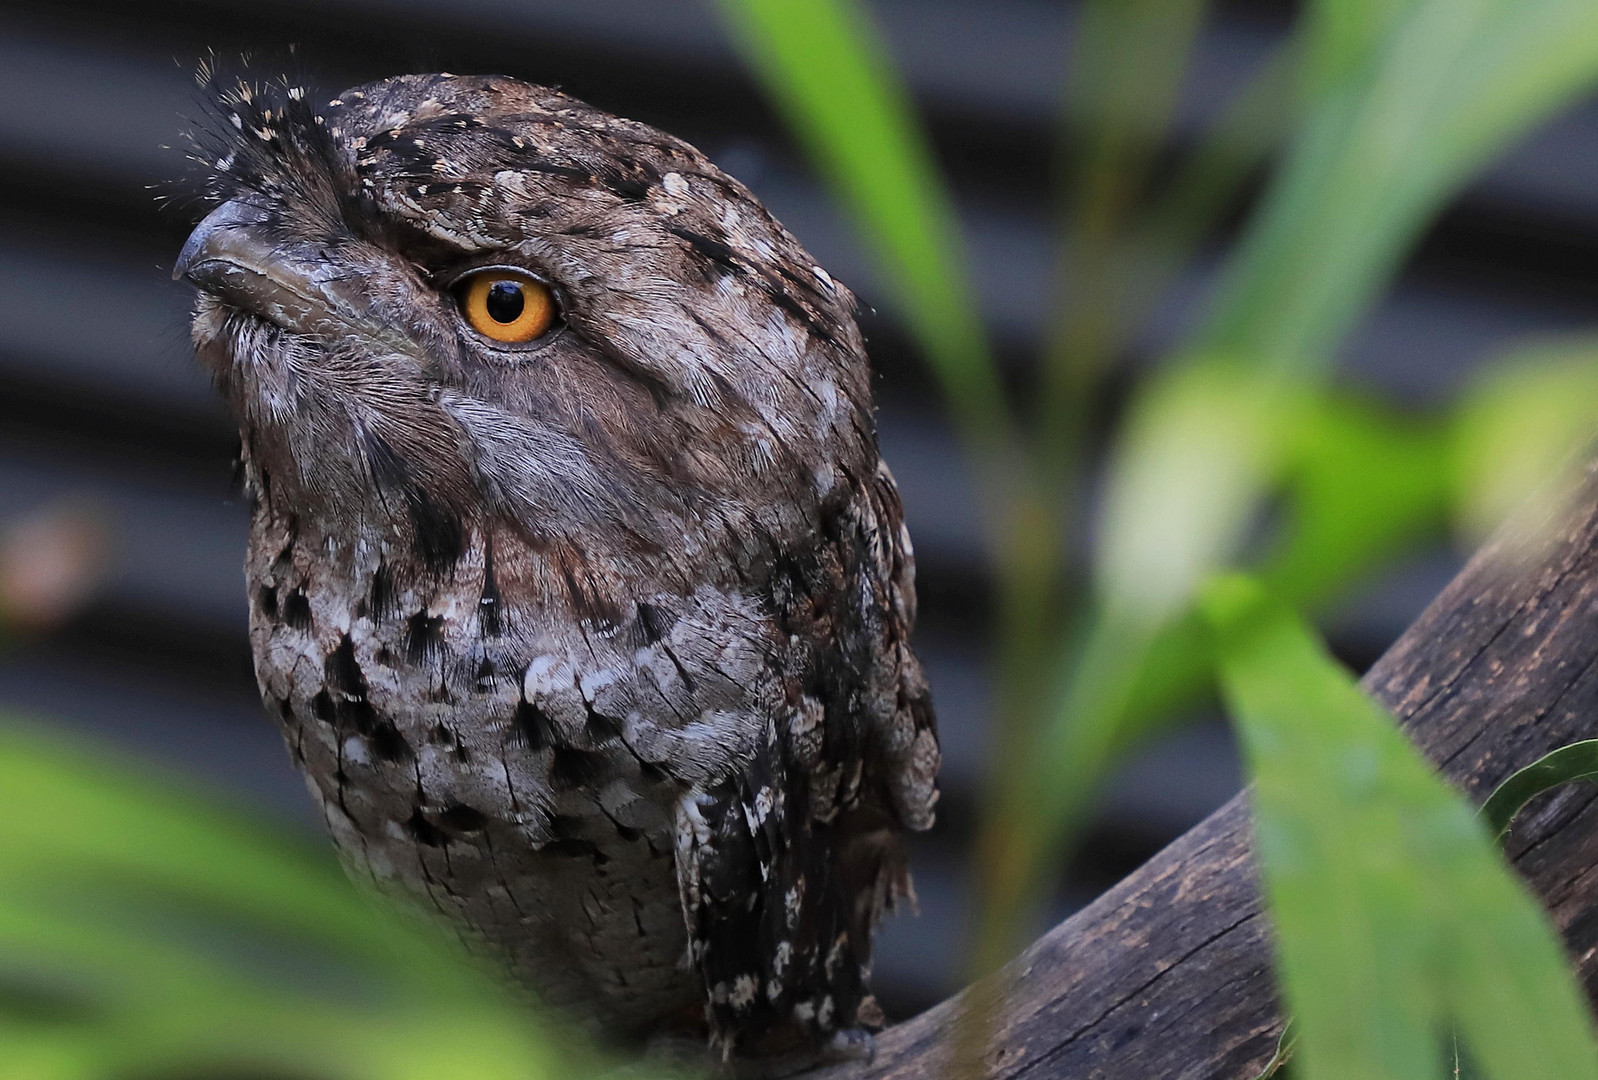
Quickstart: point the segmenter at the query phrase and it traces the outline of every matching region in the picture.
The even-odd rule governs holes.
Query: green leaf
[[[1308,5],[1304,20],[1306,32],[1306,53],[1300,75],[1301,95],[1305,100],[1314,101],[1362,66],[1369,63],[1375,47],[1384,34],[1388,33],[1399,18],[1415,5],[1416,0],[1319,0]]]
[[[1105,509],[1094,569],[1102,598],[1112,617],[1156,627],[1185,608],[1201,578],[1231,556],[1257,494],[1279,474],[1285,442],[1307,402],[1296,386],[1282,380],[1259,379],[1237,365],[1218,362],[1186,365],[1160,380],[1141,396],[1125,424],[1121,444],[1110,463],[1111,498]]]
[[[1262,555],[1258,572],[1273,593],[1295,606],[1321,609],[1404,550],[1444,533],[1449,513],[1451,444],[1446,426],[1433,418],[1409,416],[1364,396],[1347,392],[1326,392],[1298,414],[1298,421],[1283,447],[1284,521],[1281,533]]]
[[[1181,607],[1170,588],[1159,603],[1146,604],[1149,582],[1180,585],[1229,560],[1273,470],[1270,444],[1249,435],[1267,421],[1241,422],[1250,401],[1269,401],[1309,389],[1324,372],[1333,348],[1380,289],[1414,235],[1455,187],[1505,141],[1598,77],[1598,6],[1583,0],[1420,0],[1400,7],[1364,5],[1386,32],[1354,35],[1366,51],[1360,56],[1337,54],[1336,76],[1310,105],[1287,160],[1247,229],[1210,322],[1191,350],[1216,376],[1196,377],[1182,364],[1143,389],[1133,415],[1202,416],[1215,379],[1232,380],[1240,404],[1216,416],[1201,471],[1187,445],[1157,424],[1134,422],[1120,440],[1119,469],[1108,494],[1098,559],[1099,581],[1111,605],[1140,604],[1160,619]],[[1167,545],[1127,544],[1129,536],[1170,537],[1189,548],[1180,577],[1173,578]],[[1225,494],[1225,498],[1170,500],[1167,495],[1194,482]]]
[[[717,0],[756,74],[842,203],[852,211],[897,296],[909,328],[941,382],[949,406],[970,445],[988,453],[1003,439],[1009,422],[962,250],[959,227],[951,202],[906,93],[869,19],[855,0]]]
[[[1246,357],[1261,365],[1323,368],[1334,347],[1381,288],[1416,234],[1449,195],[1506,142],[1598,79],[1598,7],[1585,0],[1418,0],[1406,4],[1364,3],[1380,33],[1355,28],[1335,52],[1319,97],[1310,102],[1288,158],[1246,231],[1210,324],[1197,343],[1199,351]],[[1344,8],[1343,0],[1324,0],[1315,11]]]
[[[1233,577],[1213,581],[1204,593],[1204,610],[1213,628],[1225,697],[1242,740],[1252,776],[1258,854],[1277,935],[1279,967],[1299,1035],[1297,1059],[1307,1080],[1411,1080],[1443,1074],[1442,1038],[1452,1024],[1485,1075],[1503,1080],[1574,1080],[1598,1077],[1598,1055],[1586,1006],[1546,916],[1513,875],[1467,805],[1423,760],[1391,720],[1324,651],[1306,627],[1251,580]]]
[[[1117,467],[1106,500],[1095,569],[1108,607],[1139,606],[1154,620],[1178,611],[1192,582],[1231,559],[1286,444],[1258,437],[1270,420],[1252,414],[1311,391],[1323,375],[1333,348],[1380,289],[1417,231],[1464,178],[1510,137],[1598,78],[1598,6],[1583,0],[1418,0],[1400,7],[1365,4],[1386,31],[1378,35],[1355,34],[1366,50],[1359,58],[1338,53],[1337,76],[1311,105],[1286,162],[1245,233],[1210,322],[1190,350],[1197,359],[1176,366],[1143,388],[1115,454]],[[1203,421],[1218,382],[1231,382],[1235,401],[1219,409],[1207,429],[1182,438],[1173,437],[1168,416]],[[1171,492],[1203,490],[1215,497],[1171,498]]]
[[[1191,590],[1210,571],[1236,563],[1266,493],[1283,474],[1293,421],[1320,392],[1335,347],[1382,288],[1415,235],[1448,196],[1499,147],[1598,78],[1598,6],[1587,0],[1420,0],[1391,4],[1370,0],[1347,10],[1374,23],[1353,25],[1318,44],[1321,69],[1307,84],[1316,95],[1303,103],[1297,135],[1260,208],[1246,227],[1209,322],[1176,362],[1141,387],[1116,443],[1095,548],[1095,622],[1080,633],[1052,724],[1038,753],[1037,789],[1055,782],[1049,770],[1080,748],[1116,744],[1141,678],[1172,623],[1190,610]],[[1082,659],[1114,650],[1113,687],[1097,664]]]
[[[491,1080],[572,1074],[577,1065],[559,1060],[523,1001],[458,949],[448,931],[396,910],[351,886],[321,847],[269,832],[232,811],[102,760],[88,747],[49,740],[11,719],[0,719],[0,1034],[7,1075],[67,1080],[136,1075],[263,1074],[365,1080],[448,1077]]]
[[[1279,1036],[1274,1054],[1260,1071],[1250,1080],[1269,1080],[1282,1076],[1292,1057],[1297,1038],[1293,1020],[1289,1018]]]
[[[1443,528],[1448,513],[1450,439],[1446,426],[1401,415],[1357,395],[1329,394],[1253,408],[1254,435],[1236,415],[1249,401],[1218,379],[1203,393],[1184,394],[1189,409],[1181,423],[1157,420],[1170,444],[1187,446],[1195,474],[1215,441],[1252,436],[1275,449],[1284,491],[1280,532],[1262,557],[1260,573],[1273,594],[1298,607],[1321,611],[1402,551]],[[1087,638],[1071,655],[1072,693],[1025,767],[1026,781],[1011,777],[1005,789],[1016,808],[1010,813],[1034,851],[1056,851],[1073,841],[1105,771],[1126,752],[1171,723],[1181,709],[1212,690],[1213,661],[1203,614],[1189,605],[1154,628],[1136,609],[1096,613]],[[1200,573],[1205,562],[1192,554],[1202,538],[1169,536],[1170,526],[1153,525],[1135,541],[1145,545],[1167,544],[1172,576]],[[1214,502],[1225,496],[1197,477],[1173,484],[1162,511],[1180,517],[1186,500]],[[1130,542],[1124,555],[1133,560],[1140,554]],[[1196,368],[1194,377],[1213,378],[1211,370]],[[1156,579],[1141,584],[1151,592],[1161,584]]]
[[[1506,833],[1517,814],[1535,796],[1567,783],[1579,780],[1598,781],[1598,740],[1587,740],[1561,747],[1513,774],[1498,786],[1482,806],[1481,815],[1494,836],[1500,838]]]
[[[1266,547],[1255,571],[1275,597],[1314,614],[1324,611],[1399,555],[1443,531],[1450,512],[1452,431],[1434,419],[1410,417],[1357,394],[1330,392],[1310,398],[1295,412],[1279,446],[1282,490],[1279,533]],[[1134,744],[1212,688],[1212,665],[1204,620],[1190,608],[1161,627],[1136,674],[1116,741],[1120,749]]]
[[[1456,518],[1465,538],[1479,543],[1534,493],[1545,491],[1574,453],[1590,443],[1598,429],[1598,340],[1586,336],[1566,341],[1543,342],[1519,349],[1487,367],[1470,384],[1455,406],[1452,439]]]

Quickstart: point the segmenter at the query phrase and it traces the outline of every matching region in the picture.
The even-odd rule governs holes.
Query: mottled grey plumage
[[[900,834],[931,824],[938,753],[929,696],[908,639],[914,616],[913,565],[896,488],[876,449],[867,363],[849,292],[829,277],[745,189],[680,140],[511,78],[425,75],[372,83],[316,109],[296,90],[239,87],[223,94],[224,136],[204,145],[220,206],[195,230],[177,268],[201,289],[193,334],[199,355],[239,420],[254,511],[247,564],[257,677],[347,863],[382,886],[426,897],[548,1000],[612,1036],[705,1031],[726,1051],[769,1054],[881,1023],[867,988],[871,926],[909,887]],[[483,265],[524,267],[556,291],[562,325],[528,346],[495,344],[464,323],[451,282]]]

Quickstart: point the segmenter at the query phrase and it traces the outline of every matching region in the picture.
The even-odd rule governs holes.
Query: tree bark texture
[[[1248,805],[1241,794],[1090,905],[1035,941],[1007,970],[1013,980],[997,1016],[987,1062],[992,1077],[1037,1080],[1248,1080],[1263,1068],[1274,1052],[1282,1021],[1273,980],[1269,925],[1257,887]],[[1400,718],[1410,736],[1453,783],[1479,803],[1503,778],[1559,746],[1598,735],[1598,476],[1590,468],[1576,491],[1536,529],[1521,521],[1483,549],[1368,673],[1362,685]],[[1535,799],[1516,823],[1506,850],[1560,928],[1590,998],[1598,991],[1598,793],[1581,783]],[[830,1078],[937,1076],[949,1058],[960,995],[880,1035],[873,1063],[835,1066],[806,1075]]]

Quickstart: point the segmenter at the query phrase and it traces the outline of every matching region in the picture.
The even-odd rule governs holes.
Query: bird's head
[[[433,563],[447,563],[481,520],[509,521],[535,542],[583,543],[600,534],[645,556],[715,530],[800,528],[851,474],[874,465],[868,375],[849,292],[826,274],[745,188],[684,142],[547,89],[503,77],[402,76],[348,91],[320,107],[295,88],[238,85],[221,94],[219,133],[201,138],[215,206],[188,238],[174,271],[201,290],[192,333],[199,353],[239,421],[256,493],[301,516],[368,521]]]

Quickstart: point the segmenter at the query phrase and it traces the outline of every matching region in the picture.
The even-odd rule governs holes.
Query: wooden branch
[[[1034,942],[1009,968],[1014,982],[1000,1011],[988,1061],[992,1077],[1071,1080],[1248,1080],[1272,1055],[1282,1023],[1273,983],[1268,926],[1256,888],[1247,805],[1240,795],[1095,902]],[[1598,482],[1591,470],[1563,513],[1551,515],[1534,551],[1505,534],[1478,555],[1368,673],[1363,685],[1399,715],[1410,735],[1452,781],[1479,802],[1508,774],[1559,746],[1598,734]],[[1507,850],[1562,930],[1590,997],[1598,986],[1598,797],[1588,785],[1572,785],[1536,800],[1516,825]],[[958,996],[881,1035],[873,1064],[832,1066],[807,1077],[935,1077],[948,1058]]]

